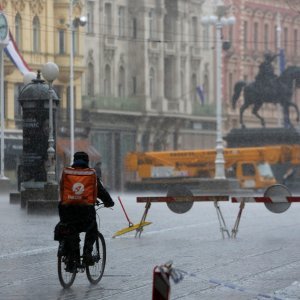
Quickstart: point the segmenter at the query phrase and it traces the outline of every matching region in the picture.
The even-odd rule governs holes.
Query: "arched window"
[[[111,69],[109,65],[106,65],[105,70],[104,87],[104,95],[107,96],[111,96]]]
[[[40,50],[40,22],[38,17],[36,15],[33,20],[33,51],[35,52],[39,52]]]
[[[90,62],[88,65],[87,82],[87,95],[90,96],[94,96],[94,65]]]
[[[149,95],[152,100],[155,96],[155,73],[153,68],[151,68],[149,74]]]
[[[118,96],[121,97],[125,97],[125,72],[123,67],[122,65],[119,69],[119,77],[118,92]]]
[[[15,40],[19,49],[23,48],[22,47],[22,21],[21,17],[19,13],[17,13],[17,15],[15,17]]]

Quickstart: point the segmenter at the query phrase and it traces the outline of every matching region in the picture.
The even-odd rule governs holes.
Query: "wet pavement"
[[[152,274],[154,266],[172,260],[175,267],[186,272],[184,280],[177,284],[171,283],[171,299],[240,299],[300,299],[300,204],[293,204],[289,210],[282,214],[272,214],[260,203],[247,204],[241,222],[237,239],[222,239],[215,209],[212,203],[195,203],[190,211],[182,215],[172,213],[164,203],[156,203],[151,206],[147,220],[154,222],[145,228],[141,238],[135,238],[133,232],[114,239],[110,237],[117,231],[129,225],[118,202],[116,193],[112,195],[116,203],[114,209],[101,209],[99,213],[101,220],[101,230],[107,242],[107,263],[104,277],[97,286],[90,285],[85,274],[78,274],[71,289],[65,290],[60,286],[57,275],[57,262],[56,258],[57,242],[53,241],[53,229],[58,220],[58,215],[30,215],[17,204],[10,204],[7,195],[0,196],[0,218],[1,222],[0,243],[0,300],[81,299],[144,300],[151,299],[152,291]],[[120,194],[131,222],[138,223],[144,210],[144,204],[137,204],[135,194]],[[233,226],[238,210],[238,204],[221,203],[221,208],[229,229]]]

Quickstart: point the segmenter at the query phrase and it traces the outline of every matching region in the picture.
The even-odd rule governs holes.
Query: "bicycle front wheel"
[[[92,257],[93,255],[94,265],[86,267],[86,271],[87,277],[90,283],[95,284],[97,284],[101,279],[104,273],[105,266],[106,262],[106,246],[105,241],[103,236],[99,231],[98,233],[98,237],[95,242],[93,246]]]
[[[74,264],[74,267],[71,269],[67,269],[69,268],[68,264],[70,263],[69,261],[70,257],[66,255],[58,255],[58,275],[60,283],[61,284],[63,288],[70,288],[72,285],[75,279],[76,275],[76,268]]]

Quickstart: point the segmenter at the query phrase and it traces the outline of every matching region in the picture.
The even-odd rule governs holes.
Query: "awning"
[[[101,156],[99,152],[92,146],[89,140],[85,139],[75,139],[74,142],[74,152],[82,151],[86,152],[89,156],[90,160],[95,162],[100,160]],[[70,141],[69,139],[61,138],[57,138],[56,145],[57,143],[56,147],[57,155],[62,156],[60,157],[70,158]]]

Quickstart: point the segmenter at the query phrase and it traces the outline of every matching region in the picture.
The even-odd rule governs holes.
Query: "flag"
[[[205,100],[204,93],[202,86],[197,86],[196,88],[201,104],[203,105]]]
[[[23,75],[31,71],[31,70],[25,61],[20,53],[12,35],[10,31],[9,33],[9,41],[8,45],[4,48],[4,50],[6,54],[10,59],[12,62],[18,69]]]
[[[285,64],[286,64],[285,60],[285,56],[284,49],[280,49],[279,56],[279,65],[280,75],[285,69]]]

